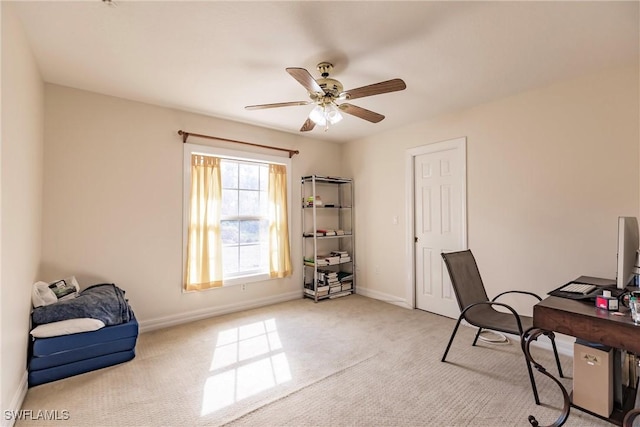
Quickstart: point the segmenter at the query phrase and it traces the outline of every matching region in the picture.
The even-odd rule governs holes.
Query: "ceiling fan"
[[[317,65],[317,69],[321,74],[321,78],[316,80],[306,69],[294,67],[286,68],[287,72],[303,86],[308,92],[310,101],[298,101],[245,106],[245,110],[252,110],[316,104],[301,128],[301,132],[311,131],[317,125],[324,126],[325,132],[332,125],[342,120],[342,112],[355,116],[373,123],[377,123],[384,119],[384,115],[347,103],[338,104],[337,102],[403,90],[407,87],[403,79],[394,79],[344,91],[343,86],[339,81],[328,77],[333,68],[332,63],[322,62]]]

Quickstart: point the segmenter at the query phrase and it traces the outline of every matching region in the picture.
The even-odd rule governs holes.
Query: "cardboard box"
[[[574,347],[573,384],[573,404],[604,417],[609,417],[613,409],[613,349],[602,346],[592,347],[585,343],[575,342]]]

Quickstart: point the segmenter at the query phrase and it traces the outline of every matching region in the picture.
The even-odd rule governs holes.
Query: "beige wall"
[[[4,2],[0,2],[2,18],[2,85],[1,143],[0,150],[1,167],[0,180],[1,206],[0,235],[0,346],[2,350],[0,357],[0,409],[18,409],[26,389],[26,366],[28,341],[31,286],[37,279],[37,271],[40,262],[43,134],[43,107],[44,87],[20,23],[11,6]]]
[[[301,297],[301,223],[300,203],[295,203],[300,193],[299,177],[311,173],[338,175],[341,169],[339,145],[274,131],[53,85],[46,85],[45,120],[45,163],[43,253],[41,280],[51,280],[71,274],[76,274],[82,287],[99,282],[115,283],[124,289],[143,327],[153,327],[283,299]],[[291,236],[294,274],[291,278],[248,284],[245,292],[239,286],[187,294],[181,292],[182,259],[183,145],[178,129],[232,139],[301,150],[292,160],[292,229]],[[189,142],[209,142],[190,138]]]
[[[467,137],[468,169],[468,241],[477,256],[490,296],[511,288],[534,290],[542,294],[579,274],[612,277],[615,273],[616,216],[640,214],[638,68],[617,69],[557,84],[341,146],[294,135],[53,85],[43,86],[21,28],[5,2],[2,6],[2,100],[0,270],[1,408],[8,408],[20,395],[25,368],[31,283],[75,274],[83,287],[99,282],[113,282],[124,288],[143,327],[151,328],[301,295],[300,218],[298,177],[312,173],[349,176],[355,178],[358,287],[373,296],[398,302],[408,301],[406,277],[406,236],[405,157],[408,148],[463,136]],[[293,160],[292,250],[295,270],[292,278],[228,288],[189,294],[181,293],[182,245],[182,142],[175,132],[179,129],[301,150]],[[391,223],[395,215],[400,219],[398,226]],[[515,305],[525,313],[530,307]]]
[[[345,175],[353,176],[356,183],[356,218],[359,289],[372,295],[397,301],[410,301],[405,271],[409,261],[406,254],[405,154],[409,148],[460,137],[467,137],[468,244],[475,254],[490,297],[508,289],[525,289],[545,293],[581,274],[603,277],[615,277],[618,215],[639,215],[639,180],[638,167],[639,145],[638,66],[628,68],[612,70],[557,84],[348,144],[345,148]],[[530,311],[530,305],[516,305],[524,312]],[[391,224],[393,215],[401,218],[398,225]],[[378,274],[374,274],[375,266],[381,266]]]

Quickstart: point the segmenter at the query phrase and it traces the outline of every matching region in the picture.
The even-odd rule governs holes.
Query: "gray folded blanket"
[[[107,326],[129,322],[133,316],[130,306],[124,296],[125,292],[113,284],[96,284],[85,289],[75,298],[60,301],[56,303],[36,308],[32,311],[32,319],[34,326],[59,321],[77,318],[92,318],[100,320]]]

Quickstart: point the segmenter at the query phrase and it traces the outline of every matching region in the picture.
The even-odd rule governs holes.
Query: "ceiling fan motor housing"
[[[329,75],[333,69],[333,65],[328,62],[322,62],[317,65],[317,69],[321,74],[322,78],[316,80],[317,84],[324,90],[324,96],[321,98],[326,98],[328,94],[328,96],[332,98],[338,98],[339,94],[343,91],[343,85],[338,81],[329,77]]]
[[[316,81],[326,94],[330,95],[334,98],[337,98],[342,91],[343,93],[343,85],[338,81],[334,79],[330,78],[321,78]]]

